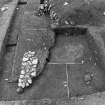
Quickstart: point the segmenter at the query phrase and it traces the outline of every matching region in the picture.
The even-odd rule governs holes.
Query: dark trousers
[[[40,0],[40,4],[44,4],[44,0]]]

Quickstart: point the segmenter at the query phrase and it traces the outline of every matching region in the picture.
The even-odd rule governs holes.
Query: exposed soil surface
[[[9,33],[8,32],[9,36],[8,42],[6,48],[6,53],[4,58],[0,67],[1,68],[0,85],[0,90],[2,90],[0,93],[0,100],[31,100],[48,98],[55,99],[69,99],[72,97],[78,96],[89,95],[98,92],[105,91],[105,73],[103,63],[104,59],[105,60],[103,56],[104,55],[104,32],[101,33],[103,36],[98,37],[91,33],[89,29],[86,33],[82,34],[76,32],[76,34],[74,31],[74,34],[65,32],[63,33],[55,33],[50,29],[49,28],[49,21],[43,16],[44,17],[39,17],[35,16],[35,9],[38,5],[38,3],[30,0],[30,2],[26,5],[20,5],[18,10],[17,11],[16,17],[14,17],[13,23],[10,28]],[[17,83],[8,83],[8,79],[13,80],[19,77],[20,70],[23,54],[27,51],[33,50],[36,51],[40,48],[40,49],[44,52],[39,55],[44,64],[42,67],[44,69],[40,71],[40,76],[37,76],[39,77],[33,79],[33,83],[30,87],[25,89],[23,93],[21,94],[16,93],[17,85]],[[99,46],[103,46],[100,48],[99,50]],[[100,58],[103,57],[103,59]],[[46,60],[47,57],[47,62]]]

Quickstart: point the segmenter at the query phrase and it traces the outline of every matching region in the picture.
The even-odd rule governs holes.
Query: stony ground
[[[10,103],[10,105],[14,103],[15,104],[27,104],[31,103],[32,105],[36,103],[36,104],[40,105],[49,104],[71,105],[104,105],[104,99],[104,93],[89,95],[91,96],[86,96],[86,95],[102,91],[104,91],[105,83],[105,73],[102,66],[103,60],[100,59],[100,55],[102,57],[103,53],[96,53],[97,49],[97,42],[95,42],[91,39],[98,39],[101,37],[98,38],[94,37],[91,38],[90,33],[72,35],[66,33],[64,34],[58,33],[54,38],[54,33],[49,29],[49,25],[48,22],[45,17],[40,17],[40,18],[34,15],[35,9],[38,5],[38,2],[29,0],[27,5],[20,5],[19,7],[20,9],[17,8],[17,14],[9,33],[8,33],[10,38],[9,39],[7,45],[7,52],[3,60],[4,61],[1,66],[1,71],[0,90],[2,90],[0,93],[0,100],[7,100],[11,101],[18,100],[34,100],[45,99],[45,100],[38,102],[40,101],[33,101],[29,102],[25,101],[22,102],[18,101]],[[33,50],[36,51],[40,48],[44,50],[45,46],[46,47],[48,52],[49,52],[49,58],[47,64],[43,70],[42,74],[37,78],[36,77],[33,81],[33,85],[26,89],[25,90],[23,94],[18,94],[16,93],[17,83],[8,83],[8,78],[10,79],[9,80],[17,78],[19,74],[22,57],[25,51]],[[82,96],[85,95],[85,97],[81,98],[70,98],[73,97],[78,96]],[[98,44],[102,46],[104,38],[102,38],[101,44]],[[6,102],[2,102],[1,104],[3,103],[4,104]],[[52,47],[50,50],[48,48]],[[99,95],[101,94],[102,96]],[[56,99],[57,101],[54,100]]]

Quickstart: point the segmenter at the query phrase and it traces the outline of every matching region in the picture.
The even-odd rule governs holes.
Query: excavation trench
[[[81,96],[91,94],[98,92],[105,91],[105,73],[104,68],[102,64],[103,60],[101,60],[100,52],[99,48],[95,42],[92,36],[88,34],[87,33],[87,29],[79,28],[67,28],[62,30],[58,29],[54,31],[55,33],[55,42],[53,46],[50,50],[50,54],[46,65],[44,69],[43,68],[43,73],[36,79],[34,79],[32,86],[31,86],[25,90],[23,94],[17,94],[16,91],[17,87],[17,83],[9,83],[6,81],[11,74],[12,63],[14,59],[15,48],[17,43],[18,37],[18,35],[23,36],[25,41],[28,37],[28,42],[30,37],[36,41],[36,39],[35,35],[38,36],[43,36],[47,33],[38,28],[38,30],[32,29],[34,26],[34,29],[36,25],[39,25],[44,26],[41,24],[43,24],[42,19],[35,17],[28,11],[29,12],[25,12],[28,18],[21,18],[17,19],[17,22],[19,25],[18,21],[21,19],[27,19],[24,22],[23,27],[27,27],[28,30],[20,30],[24,32],[20,34],[18,28],[16,28],[12,27],[10,35],[10,39],[7,45],[8,48],[3,61],[3,65],[1,65],[2,70],[0,84],[0,90],[2,90],[0,93],[0,100],[23,100],[28,99],[26,100],[50,98],[53,99],[66,99],[77,96]],[[34,49],[34,43],[28,44],[27,45],[27,41],[21,42],[23,47],[21,47],[21,53],[25,47],[29,50],[32,47]],[[35,25],[35,20],[41,21],[40,25],[37,21]],[[16,23],[16,20],[12,23]],[[20,62],[17,59],[18,63],[17,64]],[[18,64],[16,67],[18,68]],[[40,39],[39,37],[36,38]],[[22,59],[22,57],[19,58]],[[31,5],[30,8],[32,7]],[[13,36],[13,41],[12,39]]]
[[[89,36],[87,33],[87,30],[82,28],[68,28],[62,29],[64,30],[57,28],[59,29],[55,29],[55,43],[53,47],[50,51],[49,61],[48,64],[51,65],[63,65],[66,76],[67,88],[69,98],[70,97],[86,95],[91,94],[97,92],[103,91],[105,90],[104,88],[105,74],[101,61],[100,55],[99,55],[97,46],[90,34]],[[89,82],[86,78],[86,77],[90,77],[89,80]],[[56,69],[56,71],[60,71],[58,70]],[[91,36],[91,40],[90,39]],[[60,75],[59,73],[58,75]],[[92,78],[91,76],[92,74]]]

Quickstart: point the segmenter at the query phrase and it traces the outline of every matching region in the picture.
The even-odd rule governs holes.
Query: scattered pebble
[[[103,14],[105,17],[105,12]]]
[[[95,61],[94,65],[96,66],[97,64]]]
[[[64,23],[68,25],[70,23],[68,21],[64,21],[66,22]]]
[[[20,83],[24,82],[23,81],[20,77],[18,81],[20,82],[19,83]],[[19,85],[20,85],[21,84],[19,84]]]
[[[81,100],[84,100],[84,97],[80,97]]]
[[[28,58],[24,57],[23,56],[23,60],[24,62],[28,61]]]
[[[64,87],[67,87],[69,85],[65,84],[64,83]]]
[[[71,26],[72,25],[75,25],[75,22],[74,21],[70,21]]]
[[[86,85],[90,85],[91,81],[84,82],[86,83]]]
[[[28,76],[26,73],[25,78],[30,78],[30,77],[29,73]]]
[[[44,50],[47,50],[46,46],[45,48],[44,46]]]
[[[56,13],[54,13],[53,16],[54,18],[56,15]]]
[[[24,54],[24,58],[25,56],[27,59],[28,55],[29,54]]]
[[[83,60],[81,62],[83,65],[85,61]]]
[[[32,64],[32,62],[31,61],[27,61],[27,63],[26,67],[33,65]]]
[[[27,41],[32,41],[32,39],[28,38]]]
[[[8,8],[7,6],[3,7],[1,9],[2,13],[3,12],[9,9]]]
[[[18,87],[22,87],[22,84],[19,80]]]
[[[38,65],[33,65],[32,68],[36,68],[37,66]]]
[[[36,76],[36,72],[32,72],[31,75],[32,76]]]
[[[10,79],[6,78],[3,80],[7,81]]]
[[[23,81],[21,87],[24,88],[25,88],[25,84],[26,85]]]
[[[38,63],[38,59],[33,59],[32,64],[36,64],[35,65]]]
[[[29,85],[29,83],[26,83],[26,87],[30,86]]]
[[[26,71],[27,72],[29,72],[31,70],[27,68]]]
[[[20,78],[24,78],[24,74],[23,76],[21,73]]]
[[[36,68],[34,67],[33,66],[30,70],[33,72],[36,72]]]
[[[32,80],[30,79],[28,79],[28,83],[31,84],[32,84]]]
[[[22,66],[26,66],[28,64],[26,62],[22,62]]]
[[[64,87],[65,87],[69,86],[67,85],[67,81],[64,81]]]
[[[19,10],[19,8],[16,8],[16,10]]]
[[[35,54],[34,50],[33,52],[30,52],[30,54],[34,55]]]
[[[69,4],[68,2],[64,2],[64,4],[65,6]]]
[[[23,74],[24,76],[25,72],[24,69],[23,71],[22,69],[21,74]]]
[[[17,88],[16,92],[19,93],[23,93],[24,89],[23,91],[23,88],[19,87],[20,88]]]

